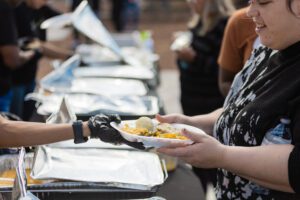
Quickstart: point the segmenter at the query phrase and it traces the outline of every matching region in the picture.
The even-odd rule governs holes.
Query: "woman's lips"
[[[266,25],[264,24],[255,22],[256,26],[255,31],[258,32],[262,32],[260,31],[266,27]]]

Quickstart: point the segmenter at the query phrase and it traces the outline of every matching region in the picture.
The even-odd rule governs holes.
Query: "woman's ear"
[[[292,3],[291,7],[292,11],[295,15],[296,17],[300,18],[300,0],[293,0]]]

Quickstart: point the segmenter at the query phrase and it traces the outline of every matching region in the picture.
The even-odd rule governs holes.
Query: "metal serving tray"
[[[96,66],[82,67],[78,68],[73,71],[75,77],[103,77],[124,78],[133,79],[144,80],[150,80],[155,78],[155,74],[154,73],[151,69],[143,67],[134,67],[126,65],[119,65],[115,66]]]
[[[141,81],[135,80],[131,80],[112,78],[76,78],[69,81],[67,78],[65,83],[61,82],[56,82],[55,80],[46,84],[41,84],[41,87],[46,90],[53,92],[74,93],[86,93],[103,95],[110,96],[122,96],[141,95],[139,96],[145,95],[148,91],[145,84]]]
[[[34,93],[26,97],[28,99],[32,99],[37,101],[41,103],[36,112],[41,115],[47,116],[59,109],[61,102],[64,97],[68,99],[69,105],[72,110],[78,116],[90,116],[101,113],[106,114],[118,114],[121,116],[153,116],[159,112],[159,107],[158,98],[154,96],[130,96],[110,97],[101,95],[85,94],[80,93],[62,94],[53,93],[53,94],[46,96]]]
[[[147,198],[155,196],[159,186],[144,190],[140,189],[118,188],[119,187],[110,186],[106,184],[89,182],[62,181],[55,180],[55,182],[51,182],[42,184],[34,185],[27,185],[27,189],[36,196],[41,199],[46,200],[67,200],[65,199],[74,200],[80,200],[85,199],[94,200],[103,199],[107,200],[124,199],[136,199]],[[1,156],[0,159],[1,173],[7,170],[15,169],[18,164],[18,155],[17,154],[13,155]],[[5,200],[12,199],[12,195],[13,185],[9,185],[0,187],[0,198]],[[26,154],[25,165],[26,169],[31,169],[32,163],[33,153]],[[1,176],[0,179],[1,182]]]
[[[80,148],[71,149],[61,148],[56,148],[45,146],[40,146],[36,153],[31,175],[35,179],[51,179],[68,180],[100,183],[107,186],[122,188],[149,190],[155,186],[161,185],[165,179],[159,158],[156,154],[147,152],[111,149],[96,149],[90,148],[86,149]]]

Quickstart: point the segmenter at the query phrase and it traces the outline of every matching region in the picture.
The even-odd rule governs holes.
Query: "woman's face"
[[[250,6],[248,10],[248,16],[251,17],[256,25],[256,32],[259,36],[262,44],[273,49],[279,50],[284,49],[300,40],[300,18],[295,16],[299,13],[300,0],[293,0],[292,5],[292,9],[295,14],[294,14],[289,10],[285,0],[250,0]]]
[[[39,9],[44,6],[47,2],[49,0],[26,0],[27,5],[32,8],[35,9]]]
[[[195,12],[201,16],[203,12],[206,0],[189,0],[190,5],[193,9]]]

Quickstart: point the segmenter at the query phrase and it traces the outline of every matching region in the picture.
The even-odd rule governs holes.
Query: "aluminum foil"
[[[115,54],[121,58],[123,57],[120,48],[114,40],[108,31],[94,13],[89,5],[87,1],[82,1],[82,3],[77,7],[72,16],[72,22],[75,28],[87,36],[101,45],[102,45],[111,49]]]
[[[74,77],[73,74],[73,69],[79,66],[80,61],[80,57],[79,55],[75,55],[70,58],[62,63],[59,68],[55,69],[55,70],[48,74],[40,80],[40,84],[41,88],[44,88],[51,91],[52,90],[56,90],[51,88],[55,87],[60,88],[70,88],[72,85],[72,81]]]
[[[151,96],[130,96],[112,97],[108,97],[103,95],[81,94],[58,94],[56,93],[46,96],[41,95],[34,93],[27,96],[26,99],[32,99],[42,103],[37,110],[38,114],[43,115],[48,115],[58,110],[60,106],[61,102],[64,97],[68,99],[70,109],[72,109],[76,115],[81,116],[89,116],[100,113],[111,114],[117,114],[125,116],[153,116],[159,112],[159,105],[157,97]]]
[[[102,95],[111,96],[122,96],[139,95],[141,96],[147,94],[147,89],[144,83],[140,81],[136,80],[130,80],[110,78],[76,78],[70,80],[66,79],[63,81],[59,82],[54,78],[50,83],[50,81],[45,84],[41,84],[41,87],[52,92],[75,93],[86,93]],[[62,83],[65,82],[66,84]]]
[[[140,189],[146,189],[162,184],[165,180],[160,161],[157,155],[152,153],[135,151],[104,149],[69,149],[53,148],[45,146],[40,146],[36,154],[36,158],[32,170],[31,176],[36,179],[54,179],[93,182],[108,183],[117,187]]]
[[[123,78],[136,79],[145,80],[149,80],[154,79],[155,76],[153,71],[150,69],[143,67],[134,67],[126,65],[119,65],[117,66],[96,66],[84,67],[78,68],[74,70],[74,76],[77,77],[106,77]]]

